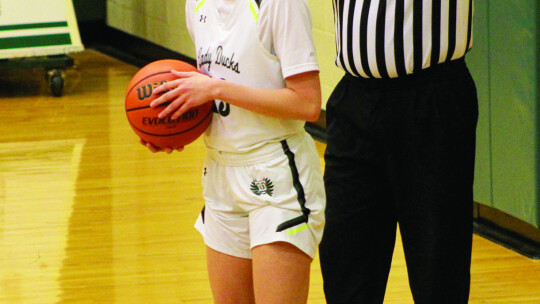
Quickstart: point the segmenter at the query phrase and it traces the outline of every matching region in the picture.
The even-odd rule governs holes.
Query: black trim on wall
[[[532,259],[540,259],[540,230],[532,225],[521,220],[489,206],[475,202],[474,207],[474,232],[479,235],[485,238]]]
[[[90,28],[86,28],[87,37],[85,44],[86,47],[95,49],[106,54],[128,63],[141,67],[153,61],[164,59],[177,59],[196,65],[196,61],[192,58],[183,55],[141,38],[137,37],[104,24],[92,24]]]
[[[78,24],[82,24],[88,22],[98,22],[105,23],[106,17],[106,13],[107,7],[106,0],[72,0],[73,4],[74,10]]]
[[[540,260],[540,244],[532,241],[512,231],[508,230],[482,218],[477,218],[473,223],[474,233],[482,237],[518,253],[531,259]]]
[[[106,22],[106,0],[73,0],[73,6],[82,42],[85,46],[90,44],[94,41],[101,39],[103,29]]]

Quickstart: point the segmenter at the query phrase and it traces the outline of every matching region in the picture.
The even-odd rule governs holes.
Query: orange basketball
[[[129,83],[125,100],[125,108],[128,120],[132,128],[138,136],[147,142],[151,143],[157,147],[166,148],[178,148],[186,145],[197,139],[207,129],[212,117],[212,102],[208,102],[197,107],[191,109],[180,117],[174,120],[169,117],[159,118],[158,115],[167,105],[161,105],[155,108],[150,108],[150,103],[159,96],[152,95],[153,90],[162,84],[178,78],[170,72],[172,69],[185,72],[190,71],[198,71],[193,65],[177,60],[167,59],[165,60],[160,60],[150,63],[142,68],[137,72]]]

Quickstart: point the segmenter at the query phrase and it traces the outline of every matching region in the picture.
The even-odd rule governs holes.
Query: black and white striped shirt
[[[353,75],[365,78],[393,78],[413,73],[434,65],[463,57],[472,46],[473,0],[333,0],[337,51],[336,65]]]

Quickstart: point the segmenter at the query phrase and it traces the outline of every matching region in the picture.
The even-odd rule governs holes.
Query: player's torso
[[[259,39],[257,24],[258,9],[254,0],[237,0],[228,18],[221,18],[216,5],[216,0],[202,0],[196,5],[192,26],[197,55],[197,66],[200,71],[214,78],[218,78],[252,87],[272,89],[283,88],[284,84],[280,63],[278,58],[265,49]],[[245,152],[257,147],[266,141],[276,140],[295,133],[302,129],[303,122],[275,119],[233,106],[219,100],[215,100],[214,116],[211,124],[205,135],[206,144],[211,148],[219,150],[234,152]]]

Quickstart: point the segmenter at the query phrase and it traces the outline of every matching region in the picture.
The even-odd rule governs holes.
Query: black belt
[[[391,87],[395,86],[399,87],[404,86],[412,86],[438,79],[452,77],[462,77],[462,73],[467,70],[464,58],[463,57],[458,59],[426,68],[415,73],[395,78],[367,78],[357,77],[350,74],[346,73],[344,77],[347,81],[352,81],[363,86],[384,87]]]

